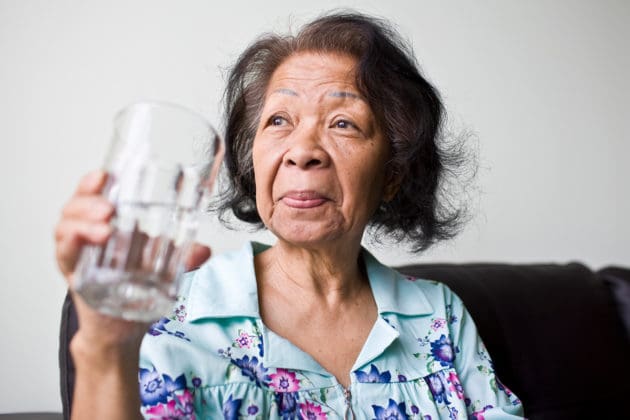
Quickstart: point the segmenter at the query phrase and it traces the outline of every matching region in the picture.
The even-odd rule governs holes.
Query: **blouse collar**
[[[196,271],[188,274],[191,283],[188,295],[187,320],[192,321],[210,317],[214,318],[245,317],[260,318],[257,288],[254,266],[254,256],[270,246],[251,241],[238,251],[211,257],[209,262]],[[367,250],[362,249],[362,254],[373,295],[380,315],[392,313],[410,316],[419,316],[431,314],[434,310],[420,287],[415,286],[412,281],[396,271],[382,264]],[[222,279],[212,281],[209,279]]]

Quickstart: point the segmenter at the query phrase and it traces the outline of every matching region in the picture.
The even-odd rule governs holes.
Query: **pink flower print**
[[[278,392],[295,392],[299,390],[299,381],[296,377],[295,373],[282,368],[278,368],[275,374],[269,375],[271,381],[269,385],[273,389]]]
[[[184,393],[178,396],[174,396],[177,401],[178,399],[177,404],[181,411],[185,414],[187,419],[194,419],[194,398],[192,392],[188,390],[185,390]]]
[[[493,406],[491,405],[487,405],[481,410],[476,411],[472,413],[472,419],[475,420],[485,420],[485,418],[484,414],[486,410],[493,408]]]
[[[185,321],[187,313],[186,311],[186,307],[183,305],[181,305],[177,307],[174,312],[175,317],[178,321],[183,322]]]
[[[161,403],[150,408],[146,410],[146,414],[152,416],[148,419],[155,420],[166,418],[178,418],[184,414],[176,406],[174,400],[170,400],[167,404]]]
[[[437,331],[445,326],[447,322],[446,323],[446,319],[442,318],[435,318],[432,320],[431,327],[434,331]]]
[[[194,420],[195,418],[193,402],[193,396],[191,392],[187,390],[181,395],[173,395],[173,398],[167,404],[161,403],[149,408],[146,412],[146,414],[151,415],[150,419],[155,420],[168,419],[173,418]]]
[[[448,377],[447,379],[449,386],[450,391],[451,391],[457,395],[457,396],[460,400],[464,399],[464,395],[463,388],[461,384],[457,374],[453,372],[451,372]]]
[[[307,401],[308,402],[299,404],[300,410],[301,418],[311,420],[327,420],[327,414],[324,412],[322,412],[322,407]]]
[[[244,331],[240,331],[240,332],[239,336],[235,339],[235,342],[239,348],[250,348],[253,342],[252,337]]]

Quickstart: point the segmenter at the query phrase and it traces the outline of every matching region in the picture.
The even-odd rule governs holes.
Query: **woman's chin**
[[[294,221],[281,223],[280,226],[270,226],[269,229],[280,241],[299,247],[308,248],[334,247],[340,240],[343,241],[346,233],[340,226],[328,221],[316,220],[318,221]]]

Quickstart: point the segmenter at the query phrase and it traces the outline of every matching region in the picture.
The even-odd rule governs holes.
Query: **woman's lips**
[[[314,191],[290,191],[282,196],[281,201],[289,207],[301,209],[305,209],[317,207],[321,205],[328,200],[325,196],[321,194]]]

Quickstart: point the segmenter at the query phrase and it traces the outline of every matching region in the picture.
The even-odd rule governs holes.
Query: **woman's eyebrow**
[[[271,93],[280,93],[289,95],[294,96],[299,96],[296,92],[290,89],[286,88],[280,88],[275,90]]]
[[[330,97],[341,98],[349,98],[361,100],[365,100],[361,96],[355,93],[347,91],[334,91],[330,92],[326,95]],[[279,93],[288,95],[293,96],[300,96],[297,92],[291,89],[285,88],[280,88],[273,91],[272,94]]]
[[[351,92],[343,91],[333,91],[328,94],[328,96],[334,97],[345,98],[349,98],[363,100],[363,98],[359,95],[355,93]]]

